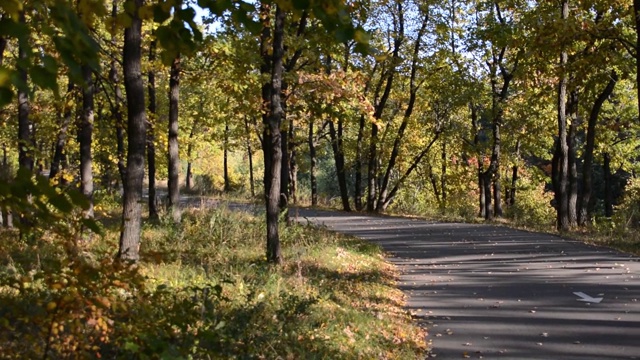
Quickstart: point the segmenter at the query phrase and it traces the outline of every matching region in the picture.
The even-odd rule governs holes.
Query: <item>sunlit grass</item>
[[[21,356],[45,358],[45,351],[51,359],[74,353],[76,357],[130,358],[163,358],[366,359],[376,358],[399,359],[423,358],[426,350],[425,333],[413,324],[409,315],[403,308],[403,295],[395,286],[394,268],[385,261],[379,248],[369,243],[301,225],[282,226],[281,235],[285,264],[277,267],[266,262],[263,216],[221,209],[187,210],[180,225],[161,219],[159,223],[144,225],[140,264],[132,271],[111,265],[118,239],[118,223],[107,218],[104,236],[91,244],[81,259],[34,269],[26,253],[11,274],[3,271],[3,283],[8,289],[0,294],[0,359]],[[6,248],[2,256],[7,259],[21,251],[49,251],[41,258],[62,259],[62,253],[51,251],[52,242],[42,249],[29,249],[16,242],[13,251]],[[30,287],[12,286],[24,278]]]

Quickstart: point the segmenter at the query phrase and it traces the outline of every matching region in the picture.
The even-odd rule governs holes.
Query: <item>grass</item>
[[[116,225],[107,228],[104,236],[74,256],[66,255],[55,246],[59,240],[48,240],[37,247],[24,246],[12,233],[1,233],[5,246],[0,250],[4,267],[0,277],[0,358],[93,358],[294,359],[399,359],[424,358],[427,348],[424,332],[412,323],[410,315],[403,309],[403,295],[395,286],[395,269],[385,261],[379,248],[366,242],[302,225],[283,227],[281,233],[285,266],[267,264],[264,257],[264,225],[261,217],[220,208],[186,211],[180,226],[165,222],[144,226],[140,265],[134,268],[122,267],[110,261],[117,246]]]

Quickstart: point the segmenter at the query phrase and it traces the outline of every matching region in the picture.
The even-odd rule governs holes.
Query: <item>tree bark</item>
[[[344,156],[342,139],[343,133],[343,127],[342,120],[338,119],[338,127],[337,132],[333,122],[329,120],[329,126],[332,148],[336,167],[336,171],[340,191],[343,210],[348,212],[351,211],[349,201],[348,191],[346,179],[345,158]]]
[[[576,137],[579,118],[577,113],[578,109],[578,97],[577,90],[573,90],[570,95],[568,107],[571,122],[567,136],[568,151],[568,157],[569,177],[568,182],[569,186],[568,197],[568,214],[570,227],[574,227],[577,226],[578,220],[577,205],[578,197],[578,185]]]
[[[156,183],[155,179],[156,175],[156,169],[155,160],[156,156],[155,143],[154,124],[157,120],[156,101],[156,89],[154,64],[156,57],[156,39],[151,41],[149,49],[149,62],[151,65],[147,73],[148,81],[148,90],[149,102],[148,109],[149,113],[147,125],[147,137],[146,141],[147,149],[148,177],[148,197],[149,219],[154,222],[159,218],[157,206]]]
[[[35,143],[32,134],[32,124],[30,118],[30,108],[27,88],[20,87],[18,90],[18,135],[19,157],[19,167],[32,171],[34,166],[33,151],[35,147]],[[28,61],[27,49],[29,46],[26,39],[19,39],[19,59],[23,62]],[[28,84],[28,79],[27,70],[22,63],[18,63],[18,75],[23,84]],[[26,25],[26,20],[24,10],[20,14],[20,22]]]
[[[604,153],[603,158],[604,156],[604,165],[603,163],[604,171],[604,203],[605,217],[610,218],[613,216],[613,206],[612,193],[611,189],[612,183],[611,178],[610,157],[609,153]]]
[[[65,101],[62,112],[59,117],[60,127],[56,139],[54,149],[54,155],[51,164],[49,176],[49,179],[55,179],[60,172],[60,168],[64,157],[64,150],[67,139],[68,128],[71,122],[72,114],[72,107],[68,104],[74,95],[74,84],[70,77],[68,80],[67,93],[65,97]]]
[[[298,179],[297,181],[298,165],[296,160],[297,152],[297,144],[295,141],[295,125],[292,120],[289,127],[289,143],[289,173],[288,175],[290,180],[289,193],[289,197],[293,204],[297,204],[297,197]]]
[[[570,227],[569,211],[568,206],[569,202],[568,195],[569,152],[567,140],[567,126],[566,109],[567,87],[567,76],[565,73],[568,60],[568,53],[564,44],[560,56],[560,60],[559,64],[561,72],[558,86],[557,109],[558,131],[558,137],[557,176],[558,176],[556,193],[557,205],[557,229],[561,231],[567,231]],[[563,22],[567,22],[569,11],[568,0],[562,0],[562,7],[561,18]]]
[[[590,111],[587,128],[586,143],[584,152],[582,186],[582,194],[579,203],[578,226],[585,226],[591,222],[591,202],[593,175],[593,171],[592,167],[593,161],[593,155],[595,144],[596,125],[602,106],[606,100],[612,93],[617,82],[618,76],[615,70],[612,70],[608,84],[598,96],[595,101]]]
[[[395,168],[400,151],[400,147],[407,127],[413,111],[419,86],[416,82],[421,41],[426,29],[428,18],[428,12],[422,20],[422,24],[419,30],[414,44],[411,63],[409,88],[410,94],[407,106],[404,113],[402,122],[397,132],[385,173],[384,174],[379,192],[378,199],[376,206],[376,211],[381,211],[383,204],[388,203],[387,197],[391,172]],[[404,37],[404,15],[399,8],[398,20],[400,32],[397,36],[403,41]]]
[[[180,166],[178,136],[178,117],[180,74],[181,69],[180,58],[179,54],[173,61],[170,72],[169,95],[169,113],[168,136],[168,205],[173,221],[177,223],[180,222],[181,214],[179,203],[179,178]]]
[[[0,179],[7,181],[9,181],[11,177],[11,174],[9,174],[9,166],[7,152],[7,146],[3,142],[2,149],[2,163],[0,169]],[[7,210],[8,211],[0,211],[1,213],[2,226],[5,228],[13,228],[13,219],[12,212]]]
[[[509,198],[509,205],[513,206],[516,201],[516,194],[518,175],[518,165],[516,161],[512,168],[511,184]],[[515,154],[516,160],[518,162],[520,151],[521,142],[519,138],[516,143],[516,147]]]
[[[310,119],[309,127],[308,142],[309,149],[310,167],[310,176],[311,198],[311,206],[317,206],[318,202],[317,182],[316,175],[317,160],[316,149],[315,137],[314,130],[314,123],[313,119]]]
[[[89,208],[82,213],[85,218],[92,218],[94,214],[93,209],[93,178],[92,165],[93,161],[92,156],[92,140],[94,121],[94,96],[93,73],[89,66],[85,65],[82,68],[83,79],[84,83],[82,93],[82,110],[79,127],[78,140],[80,147],[80,180],[81,178],[80,190],[90,203]]]
[[[362,171],[363,165],[362,161],[363,143],[365,124],[365,119],[364,114],[360,116],[358,131],[356,146],[356,151],[354,169],[355,174],[354,195],[354,203],[356,211],[361,211],[364,206],[362,202],[363,195],[362,178]]]
[[[271,80],[269,88],[269,110],[266,117],[265,132],[263,139],[264,144],[265,164],[269,166],[265,168],[266,217],[267,229],[267,244],[266,253],[268,262],[279,264],[283,262],[280,244],[278,225],[279,208],[281,188],[282,148],[282,138],[280,129],[284,115],[281,96],[282,92],[283,63],[284,51],[284,30],[286,14],[280,7],[276,5],[275,24],[273,34],[273,48],[270,60],[271,66]],[[269,6],[262,4],[261,9]]]
[[[187,191],[191,190],[193,186],[192,160],[193,144],[193,140],[198,124],[198,119],[194,120],[194,121],[189,134],[189,139],[187,147],[187,165],[185,181],[185,187]],[[203,105],[201,102],[201,112]]]
[[[633,4],[634,20],[636,36],[635,58],[636,66],[636,80],[637,100],[638,110],[640,114],[640,0],[633,0]]]
[[[125,145],[124,141],[125,137],[124,130],[125,125],[123,119],[121,108],[123,102],[123,97],[119,82],[117,67],[115,57],[110,62],[109,79],[114,88],[114,98],[112,112],[115,123],[116,133],[116,140],[118,164],[117,164],[121,182],[124,188],[126,178],[126,162]],[[112,4],[112,22],[113,20],[112,31],[111,44],[115,49],[117,42],[117,29],[118,1],[114,0]]]
[[[143,4],[143,0],[133,0],[133,8],[131,14],[131,23],[129,27],[125,28],[123,56],[124,81],[127,100],[128,123],[127,130],[129,139],[128,143],[126,177],[124,185],[122,228],[119,244],[118,259],[126,261],[137,262],[139,258],[139,252],[141,221],[141,203],[144,172],[144,163],[146,139],[146,121],[144,91],[141,66],[141,55],[142,21],[138,15],[138,11]]]
[[[379,101],[375,106],[374,117],[376,120],[380,120],[389,98],[397,68],[401,59],[399,54],[401,46],[404,42],[404,13],[402,1],[396,2],[397,12],[394,23],[395,32],[394,39],[394,44],[390,68],[388,69],[384,91]],[[377,123],[372,123],[369,150],[368,173],[368,184],[367,211],[372,212],[382,208],[380,204],[375,201],[381,197],[378,194],[378,155],[377,151],[378,133],[379,129]]]
[[[228,158],[229,136],[229,127],[228,122],[229,121],[225,120],[225,125],[223,145],[223,170],[224,186],[223,190],[225,193],[229,192],[231,188],[230,183],[228,165]]]
[[[253,198],[255,198],[254,174],[253,165],[253,151],[251,141],[251,134],[248,121],[247,116],[244,117],[245,130],[247,139],[246,143],[248,159],[249,163],[249,176],[251,196]]]
[[[441,150],[441,178],[440,178],[442,198],[441,205],[441,211],[443,214],[446,212],[447,198],[447,191],[446,186],[447,174],[446,176],[447,168],[447,160],[446,141],[442,141]]]

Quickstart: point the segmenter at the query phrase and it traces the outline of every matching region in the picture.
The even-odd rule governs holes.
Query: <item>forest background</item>
[[[164,222],[180,226],[188,214],[182,214],[179,192],[258,200],[265,204],[266,261],[283,264],[280,236],[289,205],[329,206],[347,211],[387,212],[470,221],[505,221],[515,225],[580,234],[637,252],[638,237],[633,235],[640,221],[640,183],[637,179],[640,51],[640,1],[599,0],[551,2],[462,0],[434,1],[291,1],[259,2],[199,0],[197,5],[187,1],[9,0],[0,5],[0,144],[2,148],[0,194],[3,234],[37,250],[52,229],[61,237],[66,254],[75,259],[98,233],[105,235],[105,220],[120,216],[115,267],[140,261],[144,226]],[[202,18],[195,9],[206,9]]]

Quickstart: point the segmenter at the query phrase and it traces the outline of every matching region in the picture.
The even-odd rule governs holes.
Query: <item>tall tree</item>
[[[19,47],[18,54],[20,62],[18,64],[18,75],[23,85],[18,88],[18,135],[19,157],[19,166],[32,172],[34,163],[33,154],[35,144],[32,133],[32,123],[29,116],[30,110],[28,91],[28,71],[26,67],[28,63],[28,50],[30,47],[27,36],[19,39]],[[20,12],[20,23],[26,26],[25,10]]]
[[[173,222],[179,222],[181,217],[181,212],[179,202],[179,182],[180,162],[179,155],[178,132],[179,99],[180,77],[181,68],[180,61],[181,61],[179,53],[173,60],[170,71],[169,94],[169,121],[168,130],[169,134],[168,141],[168,166],[169,170],[168,179],[169,202],[168,204]]]
[[[132,0],[132,6],[127,15],[132,19],[129,26],[125,28],[124,37],[123,60],[124,81],[127,99],[128,124],[127,128],[128,138],[126,180],[124,186],[122,226],[119,244],[118,259],[128,261],[137,262],[139,258],[139,253],[141,222],[141,203],[144,172],[144,162],[146,142],[146,115],[145,110],[144,87],[142,76],[141,58],[142,22],[138,12],[143,5],[143,0]]]
[[[281,188],[282,136],[280,129],[284,113],[281,100],[284,48],[284,33],[286,14],[280,6],[276,6],[271,55],[268,60],[271,65],[271,80],[266,90],[263,87],[263,95],[268,92],[268,114],[262,118],[265,120],[264,126],[263,145],[265,160],[265,191],[267,230],[267,261],[274,263],[283,263],[278,228],[279,205]],[[265,33],[270,33],[269,29],[263,29],[263,43],[262,54],[268,56],[268,51],[265,47],[264,41],[269,40],[264,38]],[[261,13],[264,17],[269,11],[269,6],[263,3]]]
[[[149,48],[149,57],[150,67],[148,71],[148,90],[149,102],[148,109],[149,113],[147,125],[147,146],[148,180],[148,197],[149,217],[152,221],[158,219],[156,188],[155,178],[156,176],[156,168],[155,161],[156,153],[155,146],[154,123],[157,119],[156,102],[156,89],[154,63],[156,58],[156,40],[151,40]]]
[[[88,209],[84,211],[84,216],[89,218],[93,217],[93,173],[92,142],[94,122],[94,95],[93,70],[87,65],[82,65],[82,71],[83,75],[82,108],[80,119],[78,138],[80,147],[80,174],[81,182],[80,189],[83,194],[88,200],[90,205]]]
[[[569,150],[567,140],[567,111],[566,113],[568,75],[566,67],[568,62],[568,55],[567,44],[562,44],[559,63],[560,71],[560,76],[558,84],[557,101],[557,109],[558,137],[556,149],[556,162],[554,162],[556,169],[556,180],[555,193],[557,212],[557,226],[558,230],[566,231],[570,228],[568,191],[569,189],[568,179],[569,175]],[[562,0],[561,5],[561,20],[563,23],[567,22],[569,14],[569,5],[568,0]]]

